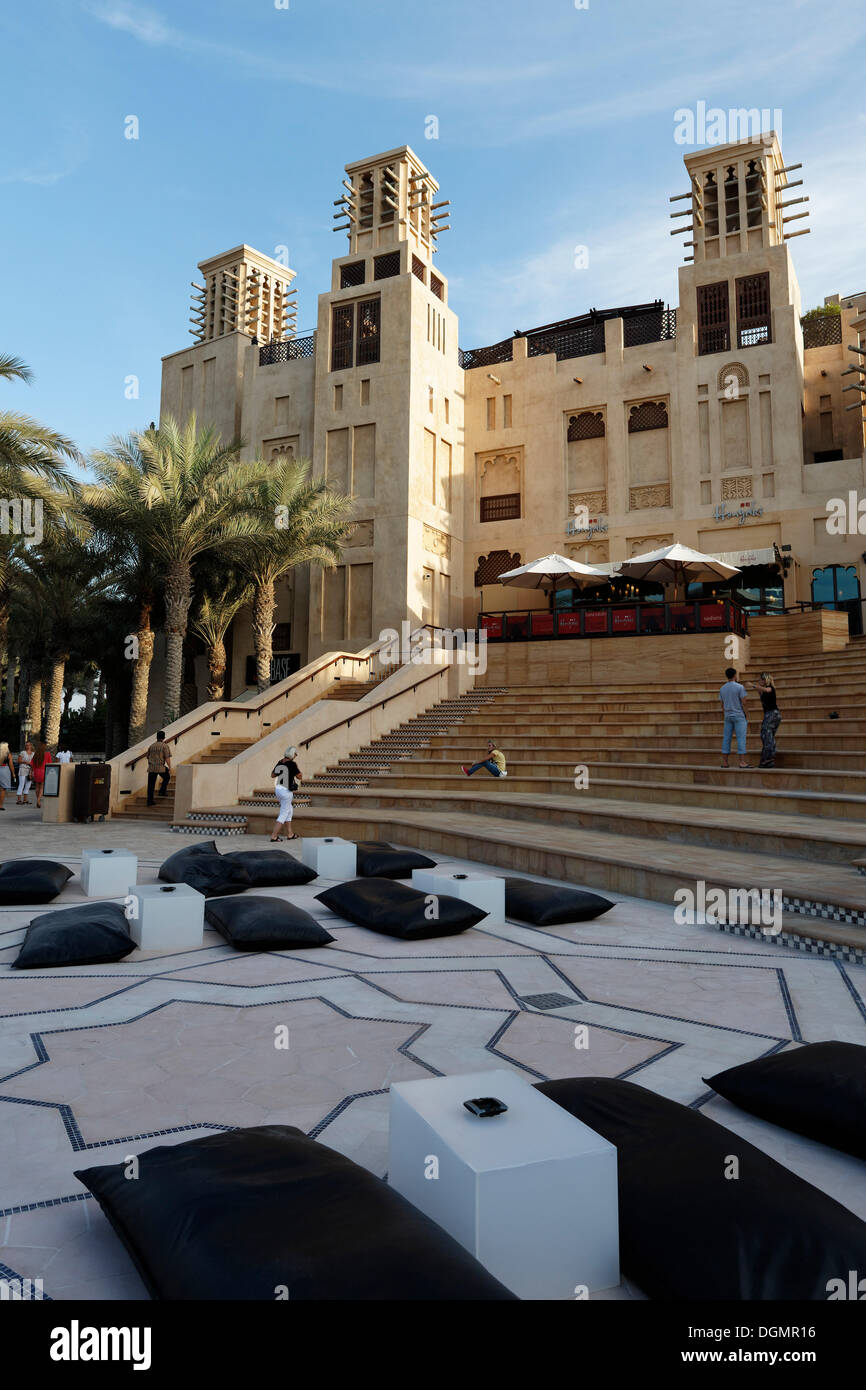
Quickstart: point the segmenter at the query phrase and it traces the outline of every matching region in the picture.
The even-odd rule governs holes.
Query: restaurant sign
[[[713,520],[719,522],[731,519],[737,520],[739,524],[744,524],[747,517],[761,517],[764,509],[744,502],[740,504],[740,508],[735,511],[730,511],[726,509],[724,504],[720,504],[715,507],[713,513]]]

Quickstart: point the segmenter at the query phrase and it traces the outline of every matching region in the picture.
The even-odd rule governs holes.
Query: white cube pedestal
[[[474,872],[464,872],[441,867],[431,869],[416,869],[412,871],[412,886],[427,894],[452,896],[471,903],[488,913],[483,926],[500,926],[504,924],[505,912],[505,878]]]
[[[167,884],[157,883],[132,888],[134,914],[130,921],[130,934],[142,950],[182,951],[200,947],[203,943],[205,897],[186,884]]]
[[[126,896],[137,880],[137,854],[125,849],[100,849],[82,851],[81,882],[84,893],[89,897],[109,897]]]
[[[619,1285],[617,1158],[615,1147],[514,1073],[497,1070],[391,1085],[388,1183],[445,1229],[519,1298],[531,1300],[572,1300],[583,1294]],[[484,1120],[465,1110],[464,1100],[494,1096],[509,1106],[507,1113]]]
[[[357,847],[353,842],[337,837],[305,837],[302,844],[302,860],[305,865],[315,870],[321,877],[343,881],[357,877]]]

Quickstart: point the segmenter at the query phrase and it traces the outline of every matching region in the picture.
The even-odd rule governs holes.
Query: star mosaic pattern
[[[387,1165],[388,1089],[392,1082],[506,1067],[532,1081],[580,1074],[626,1078],[696,1108],[734,1130],[866,1218],[862,1163],[747,1115],[708,1091],[702,1076],[800,1043],[835,1038],[866,1044],[866,968],[714,930],[674,924],[672,907],[625,897],[597,921],[537,930],[512,921],[430,941],[400,942],[346,923],[314,899],[330,882],[321,878],[303,887],[248,890],[288,899],[313,913],[336,939],[329,947],[289,952],[238,953],[208,929],[201,949],[169,954],[136,952],[117,964],[26,972],[11,971],[27,922],[44,908],[0,910],[0,1262],[7,1278],[42,1279],[46,1299],[120,1300],[147,1297],[130,1259],[73,1171],[236,1126],[293,1124],[385,1178]],[[84,899],[76,877],[50,907],[72,906]],[[139,882],[154,881],[161,857],[139,862]],[[600,1297],[641,1297],[626,1284]],[[442,858],[439,862],[466,871],[485,866]],[[288,1029],[288,1048],[274,1041]],[[80,859],[63,860],[78,873]]]

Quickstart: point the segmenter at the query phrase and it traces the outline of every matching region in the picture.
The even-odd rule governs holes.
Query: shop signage
[[[713,513],[713,520],[719,522],[735,518],[739,524],[744,524],[747,517],[759,517],[763,515],[763,508],[753,506],[743,503],[737,511],[728,511],[722,503],[715,507]]]
[[[604,534],[608,532],[608,524],[606,520],[601,517],[597,518],[590,518],[586,525],[578,525],[574,518],[568,519],[566,526],[566,534],[571,536],[582,535],[590,539],[596,534]]]

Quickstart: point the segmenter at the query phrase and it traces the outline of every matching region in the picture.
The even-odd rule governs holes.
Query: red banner
[[[553,615],[549,613],[533,613],[531,616],[531,631],[533,635],[553,635]]]
[[[700,624],[701,628],[720,628],[724,627],[725,608],[724,604],[700,604]]]
[[[612,626],[614,632],[635,632],[637,628],[637,610],[633,608],[621,609],[616,608],[612,610]]]
[[[597,610],[585,610],[584,617],[584,631],[586,634],[595,633],[606,633],[608,629],[608,616],[609,610],[605,608]]]
[[[559,612],[557,622],[558,634],[572,634],[580,632],[580,612]]]

